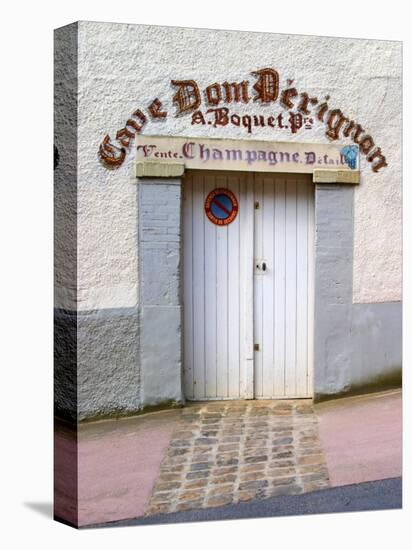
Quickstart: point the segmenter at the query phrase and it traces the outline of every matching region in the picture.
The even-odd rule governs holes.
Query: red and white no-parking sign
[[[222,226],[230,224],[236,218],[239,208],[237,199],[233,192],[224,188],[217,188],[210,192],[206,198],[205,203],[205,211],[207,216],[212,223]]]

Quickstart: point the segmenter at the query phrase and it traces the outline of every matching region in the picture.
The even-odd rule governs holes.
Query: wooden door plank
[[[297,222],[296,213],[296,180],[291,180],[287,182],[286,190],[286,273],[285,296],[286,303],[285,308],[285,364],[285,392],[287,396],[292,396],[296,395],[296,280],[296,255],[297,251],[296,242],[296,226]]]
[[[204,250],[205,310],[205,397],[213,398],[217,396],[217,272],[216,268],[217,252],[217,226],[207,219],[202,211],[202,216],[204,220],[204,236],[205,246]],[[205,185],[204,198],[216,187],[214,175],[206,173],[204,177]]]
[[[254,276],[254,343],[259,345],[259,351],[255,351],[254,356],[254,389],[256,397],[263,397],[263,353],[262,349],[263,327],[263,276],[256,267],[261,261],[263,256],[263,242],[264,238],[263,231],[263,218],[262,214],[263,208],[263,177],[259,174],[255,174],[254,188],[255,202],[259,204],[259,208],[255,208],[254,215]]]
[[[221,398],[228,396],[228,236],[229,226],[215,226],[216,242],[216,346],[216,396]],[[226,174],[216,176],[214,187],[219,188],[227,188],[227,182],[228,178]]]
[[[189,399],[194,399],[194,387],[193,383],[194,379],[194,365],[193,361],[194,357],[193,350],[194,339],[193,328],[194,324],[193,313],[193,218],[193,179],[190,174],[185,178],[183,191],[184,201],[183,211],[184,243],[183,259],[184,267],[183,279],[184,293],[184,379],[185,396]]]
[[[262,259],[266,264],[266,270],[261,274],[263,295],[262,296],[262,334],[261,338],[262,360],[262,396],[271,397],[274,395],[274,277],[274,205],[275,181],[273,177],[263,177],[262,215],[263,235]]]
[[[285,395],[285,334],[286,302],[285,298],[286,278],[286,187],[285,178],[280,177],[276,178],[275,191],[275,225],[274,229],[275,233],[274,245],[276,253],[274,263],[274,301],[275,305],[274,316],[274,396],[281,397]]]
[[[240,210],[239,211],[237,217],[228,227],[228,382],[227,380],[228,391],[227,396],[233,398],[240,398],[240,321]],[[236,195],[239,205],[239,209],[243,208],[244,203],[240,188],[240,180],[244,179],[244,174],[229,175],[227,186]]]
[[[243,324],[243,329],[240,334],[243,340],[242,351],[242,394],[245,399],[252,399],[254,396],[254,353],[253,348],[254,326],[254,309],[253,305],[254,289],[254,173],[246,173],[245,200],[244,208],[242,208],[243,213],[241,232],[242,261],[241,262],[241,317]]]
[[[297,294],[296,298],[297,302],[296,335],[296,395],[303,397],[307,396],[307,383],[308,361],[307,344],[308,346],[308,187],[305,180],[299,179],[297,181],[297,255],[296,259],[297,265],[297,279],[296,284]]]
[[[313,383],[314,361],[314,284],[315,272],[314,268],[315,248],[315,206],[314,202],[315,190],[314,185],[311,181],[308,185],[308,271],[308,361],[307,384],[307,393],[310,398],[314,393]]]
[[[205,261],[204,236],[204,230],[205,218],[203,210],[204,194],[204,178],[203,174],[197,174],[193,176],[193,286],[193,330],[194,382],[194,398],[199,399],[204,398],[205,394],[205,274],[204,265]]]

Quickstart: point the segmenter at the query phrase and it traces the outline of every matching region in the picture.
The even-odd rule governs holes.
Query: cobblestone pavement
[[[318,435],[317,421],[311,402],[306,400],[256,401],[197,402],[182,409],[180,423],[171,440],[145,514],[147,515],[218,506],[281,495],[298,494],[330,486],[328,472]]]

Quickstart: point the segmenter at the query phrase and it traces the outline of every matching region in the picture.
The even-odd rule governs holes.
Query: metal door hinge
[[[254,351],[260,351],[260,345],[258,344],[254,344]]]

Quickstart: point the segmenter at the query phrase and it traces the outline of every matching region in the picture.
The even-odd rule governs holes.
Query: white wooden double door
[[[312,396],[312,367],[314,196],[311,178],[305,175],[245,173],[199,171],[186,174],[184,186],[184,379],[186,399],[193,400],[245,399],[260,398],[303,398]],[[236,219],[229,225],[219,226],[212,223],[205,214],[204,204],[207,195],[216,188],[230,189],[238,199],[239,209]]]

